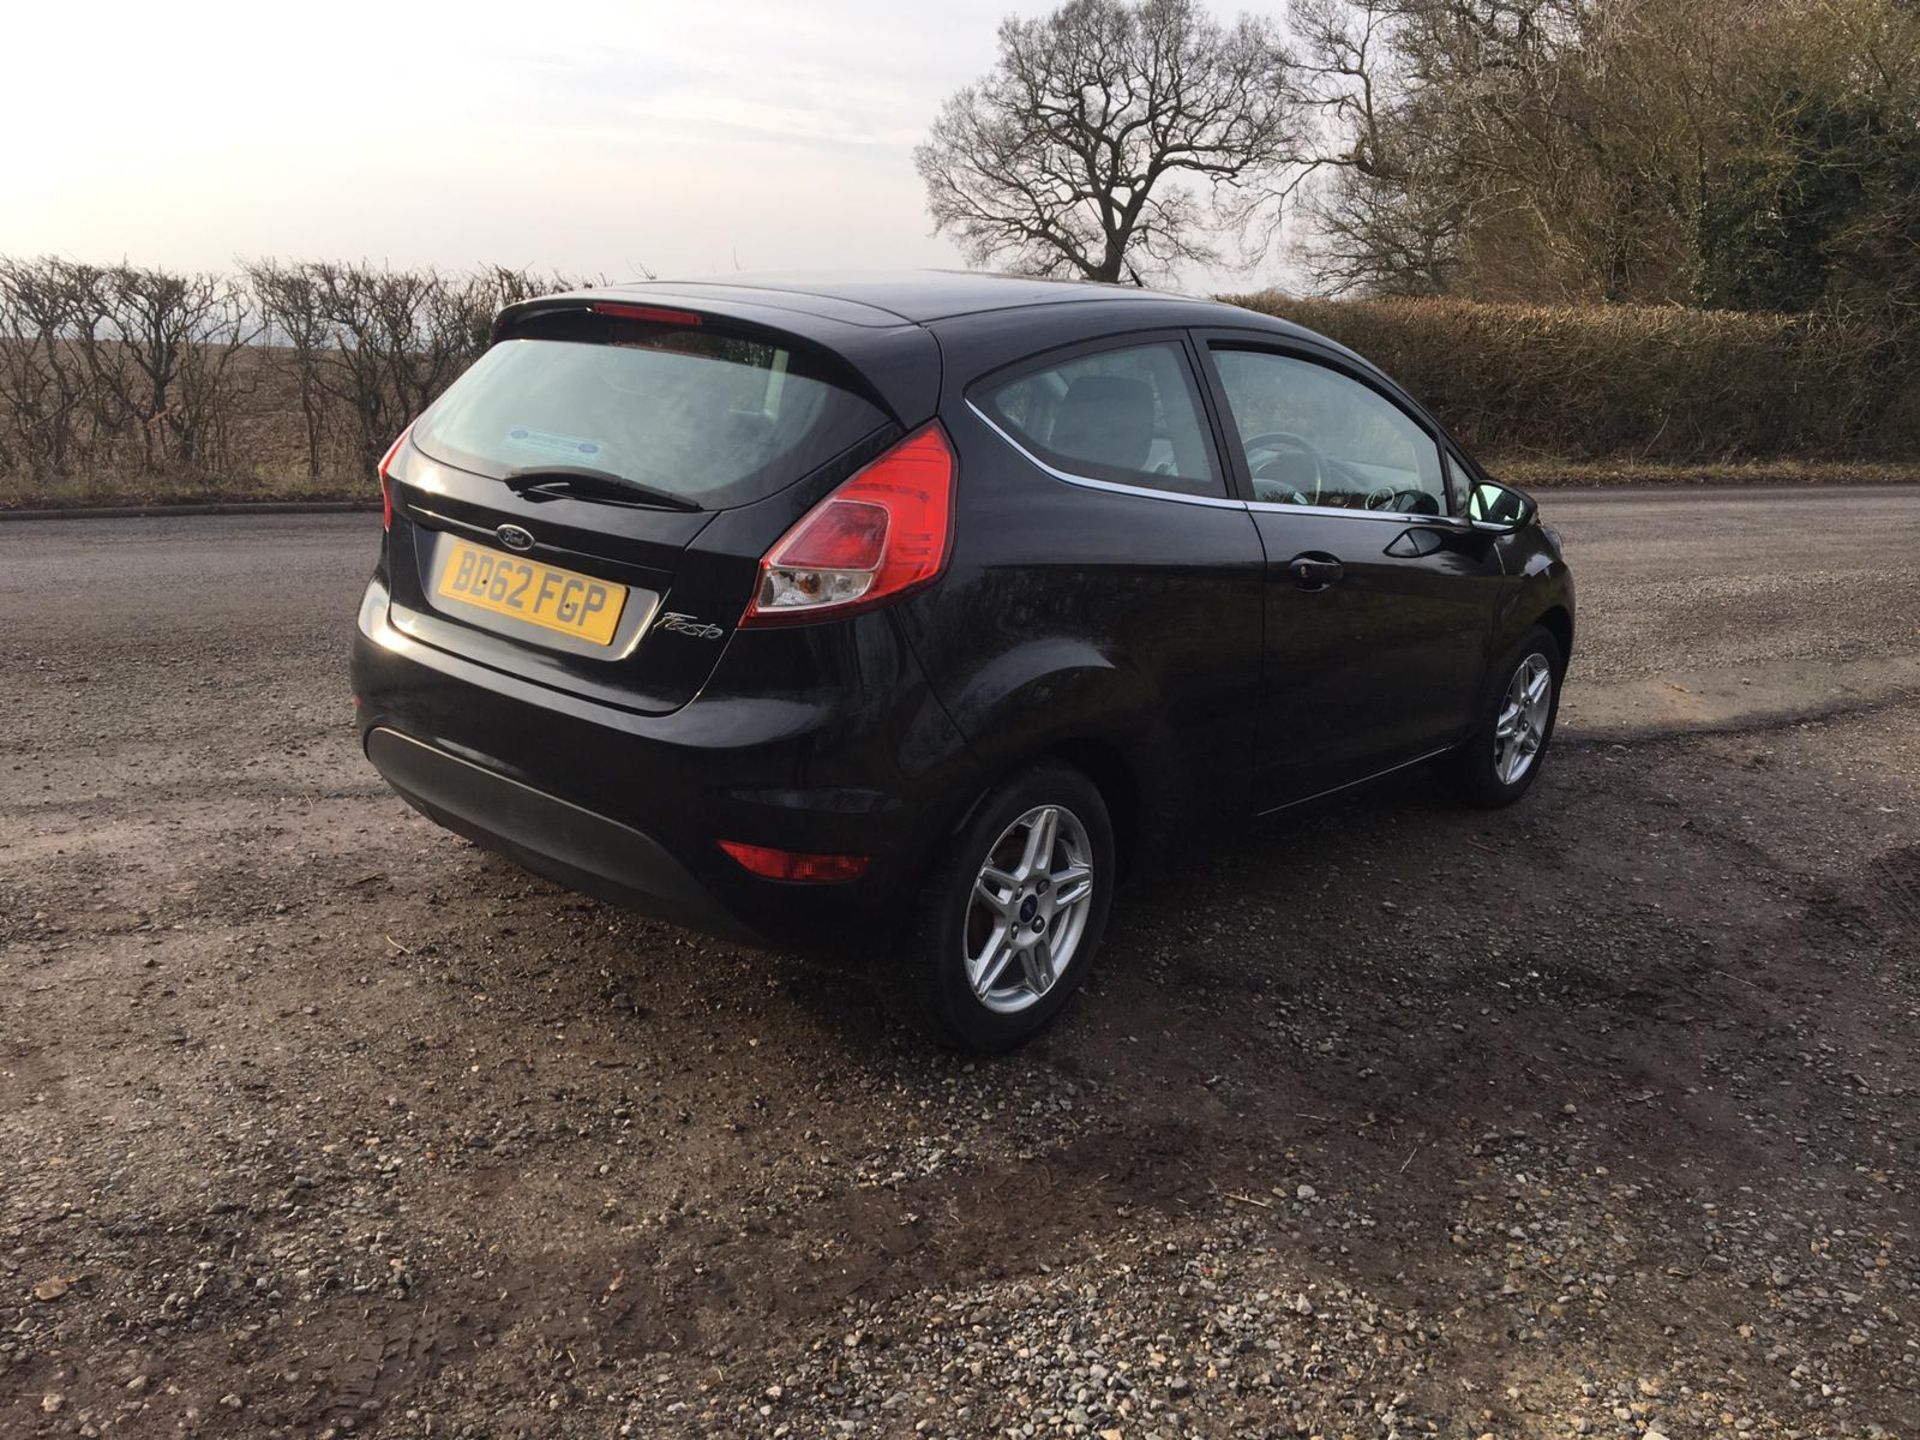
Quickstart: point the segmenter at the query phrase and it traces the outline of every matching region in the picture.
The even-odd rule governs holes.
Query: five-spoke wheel
[[[1544,743],[1553,699],[1553,668],[1547,656],[1536,651],[1524,657],[1510,679],[1494,733],[1494,768],[1501,783],[1511,785],[1526,775]]]
[[[1500,807],[1518,800],[1537,778],[1554,729],[1564,658],[1558,639],[1544,627],[1535,627],[1520,639],[1494,673],[1475,729],[1456,751],[1451,763],[1463,797],[1482,808]]]
[[[903,996],[920,1025],[946,1043],[983,1052],[1010,1049],[1036,1034],[1082,983],[1097,951],[1115,885],[1117,867],[1113,826],[1104,796],[1083,771],[1050,760],[1010,778],[982,799],[931,878],[912,942],[912,964],[902,968]]]
[[[1084,934],[1094,891],[1093,851],[1084,823],[1062,805],[1040,805],[1027,811],[1006,827],[979,868],[965,922],[964,946],[968,981],[980,1003],[999,1014],[1023,1011],[1045,997],[1074,959]]]

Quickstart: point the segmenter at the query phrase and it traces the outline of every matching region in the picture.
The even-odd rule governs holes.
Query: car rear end
[[[406,799],[446,826],[568,885],[675,919],[788,943],[883,924],[927,852],[979,784],[963,743],[930,692],[892,606],[938,582],[951,540],[953,459],[935,418],[939,354],[928,332],[870,307],[784,296],[681,296],[645,289],[533,301],[503,314],[491,349],[397,443],[381,465],[386,531],[380,563],[361,603],[352,672],[367,757]]]

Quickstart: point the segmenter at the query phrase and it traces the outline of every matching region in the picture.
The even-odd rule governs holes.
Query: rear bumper
[[[979,790],[975,763],[884,614],[860,616],[861,633],[745,632],[736,635],[700,696],[669,715],[646,715],[549,687],[422,643],[388,624],[385,589],[376,579],[361,608],[351,667],[367,757],[402,797],[437,823],[568,887],[698,929],[777,944],[839,943],[890,934],[931,857]],[[755,877],[719,848],[722,839],[809,853],[870,856],[868,871],[844,884],[798,884]]]
[[[733,931],[736,923],[710,891],[657,841],[643,832],[382,726],[368,731],[364,747],[369,760],[398,794],[436,823],[565,886],[616,903],[711,930]]]

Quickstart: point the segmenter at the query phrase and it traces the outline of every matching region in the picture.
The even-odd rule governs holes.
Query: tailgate
[[[420,642],[562,689],[648,712],[674,709],[698,691],[720,656],[752,590],[759,557],[805,507],[900,431],[900,422],[859,368],[817,341],[770,324],[664,306],[581,300],[525,316],[417,421],[388,470],[393,516],[387,550],[393,624]]]

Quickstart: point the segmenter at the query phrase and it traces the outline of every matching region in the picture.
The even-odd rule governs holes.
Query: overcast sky
[[[243,256],[354,258],[460,266],[493,260],[624,279],[778,268],[959,266],[957,250],[933,236],[910,153],[945,96],[991,66],[1000,17],[1048,9],[1045,0],[690,0],[527,0],[515,5],[410,0],[229,4],[208,0],[23,0],[5,22],[10,58],[0,98],[0,252],[222,269]],[[1245,274],[1185,277],[1190,288],[1257,278]]]

